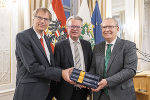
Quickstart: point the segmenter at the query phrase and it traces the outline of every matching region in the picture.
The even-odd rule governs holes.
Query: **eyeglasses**
[[[114,27],[118,27],[116,26],[101,26],[102,29],[108,29],[106,28],[110,29],[113,29]]]
[[[40,19],[40,21],[44,19],[45,22],[49,22],[51,21],[47,18],[43,18],[39,16],[35,16],[39,21]]]
[[[73,26],[68,26],[69,28],[74,29],[83,29],[81,28],[83,27],[79,26],[71,25]]]

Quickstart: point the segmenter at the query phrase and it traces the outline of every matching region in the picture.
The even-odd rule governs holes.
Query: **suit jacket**
[[[136,98],[133,83],[133,79],[132,79],[136,73],[137,65],[137,60],[136,47],[135,43],[125,40],[123,40],[119,38],[117,38],[116,42],[112,51],[111,56],[108,63],[107,72],[106,77],[103,76],[105,61],[105,42],[103,42],[95,46],[93,52],[93,56],[92,63],[90,71],[91,72],[95,74],[99,74],[100,75],[107,80],[108,86],[107,85],[108,90],[108,94],[110,98],[110,100],[136,100]],[[100,92],[94,93],[94,100],[99,100],[99,99],[101,92],[102,91],[98,91]]]
[[[74,67],[74,64],[73,57],[70,44],[69,39],[65,39],[67,40],[64,40],[60,42],[56,43],[54,51],[54,57],[56,65],[57,66],[61,67],[62,69],[66,69],[72,67]],[[66,82],[62,79],[59,83],[58,81],[57,90],[57,96],[58,100],[71,100],[72,92],[73,92],[73,88],[74,86]],[[88,41],[82,40],[80,40],[81,45],[82,47],[84,58],[85,63],[85,67],[86,71],[89,71],[91,64],[92,52],[91,45]]]
[[[42,46],[33,28],[31,28],[17,34],[16,39],[16,51],[17,67],[16,84],[16,88],[14,98],[14,100],[45,100],[48,93],[49,86],[50,80],[60,80],[61,78],[61,69],[59,69],[55,68],[54,60],[51,49],[50,44],[47,37],[45,36],[44,36],[48,49],[50,53],[51,54],[47,56],[50,56],[50,64],[49,62]]]

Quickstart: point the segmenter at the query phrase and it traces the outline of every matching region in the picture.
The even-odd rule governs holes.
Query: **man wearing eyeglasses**
[[[102,36],[104,37],[105,41],[95,45],[93,52],[92,64],[90,70],[91,73],[98,74],[102,77],[102,79],[98,84],[98,88],[96,89],[92,89],[93,92],[94,90],[94,100],[136,100],[136,98],[133,83],[133,78],[136,73],[137,65],[137,60],[136,47],[135,43],[132,42],[127,40],[120,39],[117,35],[119,28],[118,24],[116,20],[112,18],[106,18],[102,23],[101,25],[102,29]]]
[[[91,45],[88,41],[80,39],[79,38],[80,34],[81,35],[83,21],[81,17],[77,16],[72,16],[67,19],[67,31],[69,35],[69,39],[64,40],[57,43],[56,43],[54,51],[54,57],[56,65],[56,66],[60,66],[62,69],[66,69],[71,67],[69,66],[73,66],[78,69],[86,71],[90,71],[89,70],[91,64],[91,60],[92,54]],[[84,88],[82,88],[79,86],[75,84],[76,85],[72,85],[68,83],[62,79],[61,81],[57,83],[57,92],[56,96],[57,100],[87,100],[87,93],[89,92],[88,89]]]
[[[50,82],[51,80],[60,81],[62,75],[62,78],[66,81],[71,83],[72,82],[69,78],[69,76],[71,72],[72,69],[70,68],[71,69],[62,70],[58,68],[55,68],[54,60],[50,45],[48,38],[44,35],[44,32],[48,26],[50,21],[51,21],[51,14],[47,8],[39,8],[33,12],[33,27],[32,27],[17,34],[16,39],[16,51],[17,67],[16,86],[14,97],[14,99],[12,100],[46,100],[46,98],[48,94]]]

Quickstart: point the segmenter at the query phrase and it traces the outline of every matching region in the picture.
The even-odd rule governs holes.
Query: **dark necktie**
[[[45,46],[44,48],[43,38],[41,36],[40,41],[42,46],[45,52],[46,55]]]
[[[105,64],[104,73],[104,77],[106,77],[108,64],[111,54],[111,48],[112,44],[107,44],[107,47],[105,59]],[[108,94],[108,89],[106,88],[105,87],[104,91],[107,96]]]

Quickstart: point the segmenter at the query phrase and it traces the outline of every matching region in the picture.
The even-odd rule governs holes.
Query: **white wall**
[[[13,100],[13,96],[14,92],[13,90],[11,91],[0,93],[0,100]]]
[[[0,28],[0,36],[1,34],[0,41],[1,42],[0,51],[1,56],[0,59],[0,100],[13,100],[13,97],[15,85],[16,66],[15,51],[15,38],[18,28],[17,21],[18,17],[17,12],[18,12],[17,7],[17,2],[14,0],[7,0],[7,2],[5,2],[3,8],[1,5],[0,10],[0,23],[1,21]]]

